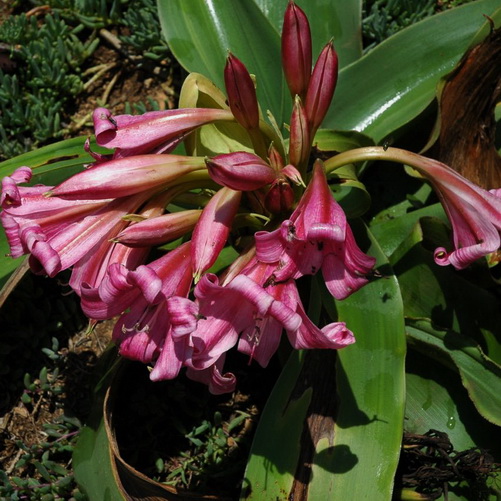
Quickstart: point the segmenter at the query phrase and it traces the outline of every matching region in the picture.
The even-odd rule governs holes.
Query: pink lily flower
[[[340,349],[355,342],[352,332],[348,330],[344,322],[334,322],[320,329],[310,320],[305,311],[300,298],[295,281],[291,279],[279,283],[275,281],[273,273],[274,265],[264,264],[255,259],[241,272],[258,284],[277,301],[282,303],[301,317],[301,322],[297,330],[287,330],[287,335],[292,346],[296,349]],[[279,345],[283,326],[272,317],[268,316],[264,318],[256,318],[255,324],[243,331],[239,339],[238,350],[249,355],[251,359],[255,359],[262,367],[266,367]]]
[[[281,227],[272,232],[257,232],[255,236],[256,240],[257,258],[264,263],[275,264],[274,277],[277,282],[317,273],[321,269],[328,289],[336,299],[344,299],[368,282],[367,276],[371,271],[375,263],[375,259],[364,254],[358,247],[342,209],[334,199],[327,183],[322,163],[318,161],[314,165],[313,177],[297,207],[288,220],[282,222]]]
[[[192,264],[194,272],[195,281],[198,281],[201,275],[214,264],[216,260],[227,241],[233,220],[235,216],[239,206],[241,198],[241,192],[232,190],[228,188],[222,188],[212,197],[207,205],[202,212],[193,232],[192,239]]]
[[[61,271],[74,265],[97,250],[101,244],[121,230],[127,223],[122,220],[123,216],[136,210],[147,197],[149,193],[113,200],[64,200],[57,197],[46,198],[42,194],[52,187],[42,186],[32,187],[17,187],[17,192],[12,199],[12,191],[9,187],[9,197],[3,197],[4,205],[0,217],[5,229],[13,258],[25,254],[31,254],[29,260],[32,271],[36,273],[46,273],[52,277]]]
[[[93,114],[95,132],[98,145],[109,148],[116,148],[114,158],[118,158],[146,153],[170,153],[185,137],[189,133],[200,126],[218,121],[235,121],[233,114],[228,110],[204,108],[190,109],[192,108],[148,112],[138,116],[126,115],[113,116],[106,108],[97,108]]]
[[[201,278],[194,291],[197,303],[179,298],[174,305],[178,314],[174,320],[174,332],[180,335],[190,333],[193,351],[186,364],[197,370],[206,369],[214,364],[220,357],[237,343],[240,333],[258,327],[263,322],[265,328],[268,319],[273,318],[280,327],[292,332],[297,330],[301,324],[300,316],[283,303],[277,300],[264,289],[247,276],[243,274],[238,275],[225,286],[220,285],[217,275],[208,273]]]
[[[435,160],[420,156],[414,167],[427,178],[435,189],[452,225],[453,232],[454,250],[449,253],[444,247],[437,248],[434,253],[435,262],[443,266],[451,264],[457,269],[463,269],[481,257],[485,256],[498,250],[501,245],[501,200],[499,190],[486,191],[463,177],[458,173],[444,164]]]
[[[72,199],[86,199],[117,198],[131,195],[151,189],[156,188],[160,189],[186,174],[206,168],[203,158],[174,155],[140,155],[112,160],[94,166],[76,174],[49,191],[46,195]]]
[[[278,347],[284,327],[292,345],[297,349],[310,348],[320,348],[339,349],[354,342],[353,335],[342,322],[332,323],[319,330],[305,314],[294,280],[288,280],[281,283],[275,282],[273,274],[274,267],[260,262],[252,257],[240,274],[230,272],[221,286],[216,275],[208,274],[203,277],[195,289],[196,303],[178,297],[171,305],[176,313],[171,315],[174,326],[174,332],[180,335],[190,334],[193,345],[193,352],[191,358],[187,360],[187,365],[198,370],[204,370],[213,365],[221,356],[238,343],[238,350],[247,354],[265,368]],[[245,256],[244,262],[249,261]]]
[[[168,304],[175,295],[184,297],[188,295],[191,286],[192,276],[190,257],[190,242],[182,245],[148,265],[140,266],[134,271],[126,270],[115,264],[110,267],[108,283],[103,282],[102,290],[103,298],[111,303],[124,294],[128,295],[127,301],[121,300],[123,309],[130,307],[129,311],[123,314],[118,320],[113,333],[113,340],[119,344],[119,351],[122,356],[145,363],[154,363],[154,368],[149,377],[154,381],[175,378],[185,362],[185,358],[190,355],[191,349],[188,336],[173,336]]]

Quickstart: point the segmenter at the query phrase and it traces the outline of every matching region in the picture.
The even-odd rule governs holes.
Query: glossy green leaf
[[[338,54],[340,67],[346,66],[361,57],[362,53],[361,26],[361,20],[362,0],[332,0],[328,2],[317,0],[299,0],[295,2],[304,10],[309,19],[312,36],[312,50],[314,58],[318,55],[323,47],[332,37]],[[281,33],[286,1],[268,0],[254,0],[277,31]]]
[[[158,9],[163,33],[170,48],[178,61],[189,71],[203,74],[215,83],[219,88],[224,89],[223,71],[228,50],[244,62],[250,73],[256,75],[258,99],[264,111],[271,110],[280,125],[285,117],[290,116],[291,102],[289,92],[285,85],[280,64],[280,41],[279,34],[254,2],[246,0],[214,0],[210,2],[199,2],[192,0],[158,0]]]
[[[406,348],[402,300],[398,284],[381,249],[368,231],[357,228],[358,241],[362,235],[370,243],[369,254],[377,258],[377,267],[386,277],[373,281],[343,301],[335,302],[340,321],[345,321],[356,337],[357,343],[338,352],[339,360],[338,371],[340,407],[334,434],[334,445],[340,453],[338,457],[331,458],[331,462],[345,463],[347,467],[332,475],[326,475],[326,470],[314,469],[318,478],[311,499],[325,499],[390,500],[399,456],[403,425],[405,398],[404,361]]]
[[[112,468],[110,447],[103,417],[103,404],[106,391],[117,368],[116,359],[116,350],[110,345],[101,358],[96,373],[102,376],[101,380],[96,386],[91,415],[87,423],[80,432],[79,438],[73,454],[73,464],[76,481],[86,493],[89,501],[120,501],[125,499],[120,492]]]
[[[484,15],[491,15],[499,6],[499,0],[480,0],[444,12],[426,19],[405,29],[386,40],[366,55],[340,72],[338,84],[332,106],[323,124],[325,128],[363,131],[378,142],[404,125],[421,113],[434,99],[438,81],[453,69],[469,46],[475,34],[486,21]]]
[[[346,300],[334,303],[320,279],[314,281],[310,296],[309,315],[314,319],[320,315],[319,303],[325,302],[326,309],[335,315],[336,308],[340,317],[356,335],[357,340],[355,344],[337,352],[325,351],[314,350],[292,355],[270,397],[257,430],[245,476],[242,499],[261,500],[265,492],[267,499],[284,499],[299,495],[298,486],[306,485],[303,499],[356,500],[390,500],[401,443],[404,409],[404,372],[405,336],[402,304],[396,278],[390,277],[372,282]],[[390,271],[384,256],[372,239],[370,253],[378,257],[378,265],[388,275]],[[369,241],[370,237],[363,229],[357,234]],[[311,464],[311,470],[300,465]]]
[[[471,448],[484,448],[495,457],[499,457],[501,450],[499,442],[493,438],[499,435],[499,428],[485,420],[479,415],[468,396],[461,383],[459,375],[425,354],[409,349],[406,364],[406,381],[407,393],[405,419],[405,429],[406,433],[424,434],[431,430],[437,430],[447,434],[453,446],[456,451],[464,451]],[[478,485],[468,488],[463,484],[449,484],[448,501],[467,501],[478,498]],[[483,499],[490,501],[497,501],[499,497],[499,473],[486,482],[491,491]],[[443,495],[438,501],[444,501]]]
[[[294,480],[294,474],[300,451],[299,437],[303,428],[304,421],[311,399],[311,388],[291,398],[291,391],[297,383],[304,361],[304,353],[293,352],[282,372],[268,400],[261,416],[252,447],[244,476],[241,499],[245,500],[260,501],[265,497],[269,499],[286,499]]]
[[[406,330],[413,342],[418,344],[425,353],[437,353],[440,360],[446,360],[451,359],[460,375],[462,383],[478,411],[483,417],[494,424],[501,426],[501,394],[498,389],[501,379],[501,368],[482,353],[478,346],[469,338],[456,332],[433,327],[431,321],[423,319],[409,320]]]
[[[481,343],[489,357],[501,364],[501,313],[498,306],[498,298],[489,291],[481,281],[492,287],[492,280],[488,274],[485,266],[477,266],[473,276],[477,283],[471,281],[450,266],[446,267],[438,266],[433,260],[433,251],[437,246],[450,244],[445,224],[435,218],[423,217],[415,225],[396,250],[391,254],[390,261],[398,278],[404,302],[405,315],[409,317],[422,317],[430,319],[437,326],[450,329],[470,338],[473,343]],[[383,242],[388,233],[381,236]]]
[[[18,156],[0,163],[0,178],[9,175],[17,168],[21,166],[29,166],[33,171],[33,176],[31,184],[40,184],[53,185],[60,182],[81,169],[84,164],[92,162],[93,158],[89,154],[84,151],[84,144],[87,138],[82,136],[58,142],[38,149]],[[109,151],[98,147],[92,142],[91,146],[94,151],[102,152]]]

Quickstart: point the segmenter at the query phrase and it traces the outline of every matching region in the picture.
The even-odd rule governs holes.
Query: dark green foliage
[[[140,56],[157,61],[167,56],[168,52],[168,48],[162,36],[160,26],[158,19],[157,9],[155,0],[133,0],[129,5],[123,16],[122,21],[125,26],[130,29],[130,34],[121,36],[120,39],[133,51]]]
[[[363,33],[365,50],[369,50],[384,40],[402,29],[435,13],[437,5],[437,0],[367,0],[363,2],[363,22],[362,29]]]
[[[50,6],[50,13],[42,17],[28,17],[24,14],[10,16],[0,27],[0,42],[4,48],[4,58],[7,62],[0,70],[0,160],[20,154],[55,139],[62,139],[67,132],[78,95],[83,91],[85,83],[83,73],[86,64],[100,43],[99,29],[115,27],[124,46],[124,51],[134,56],[133,62],[139,67],[143,61],[160,61],[166,57],[168,49],[162,38],[156,11],[156,0],[35,0],[35,6]]]
[[[81,28],[72,28],[57,14],[45,16],[43,24],[39,26],[35,17],[27,18],[24,14],[9,17],[0,28],[0,40],[12,46],[10,58],[15,67],[15,73],[11,74],[0,69],[0,111],[2,118],[0,125],[0,157],[10,157],[23,152],[51,138],[56,138],[62,136],[61,112],[83,88],[83,82],[80,76],[80,66],[96,48],[99,39],[90,36],[84,43],[77,36]]]

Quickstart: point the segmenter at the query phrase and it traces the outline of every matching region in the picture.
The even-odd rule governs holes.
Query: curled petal
[[[30,168],[26,167],[20,167],[10,176],[4,177],[2,181],[2,189],[0,199],[0,206],[3,208],[10,206],[18,206],[21,202],[21,197],[17,184],[26,183],[30,181],[32,176],[32,172]]]
[[[235,390],[236,384],[236,378],[234,374],[228,372],[223,374],[221,373],[224,363],[225,356],[223,354],[213,365],[206,369],[200,370],[195,370],[191,368],[187,368],[187,376],[191,379],[208,385],[209,390],[212,394],[217,395],[232,392]]]

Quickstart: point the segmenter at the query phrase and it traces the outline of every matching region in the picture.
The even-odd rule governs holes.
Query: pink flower
[[[46,198],[42,194],[52,188],[47,186],[17,187],[13,192],[12,185],[8,182],[10,195],[2,197],[4,203],[1,217],[11,249],[11,255],[15,257],[30,253],[30,266],[35,273],[46,272],[50,277],[74,265],[83,258],[96,251],[100,244],[113,236],[127,224],[120,218],[137,209],[147,195],[141,194],[131,197],[114,200],[64,200],[57,197]]]
[[[231,111],[218,109],[191,108],[148,112],[138,116],[126,115],[113,116],[106,108],[97,108],[93,114],[95,132],[98,145],[110,148],[116,148],[114,158],[147,153],[168,153],[193,130],[203,125],[217,121],[235,121]]]
[[[274,276],[276,282],[316,273],[321,269],[328,289],[335,298],[344,299],[368,282],[367,276],[375,265],[375,259],[366,255],[358,248],[343,211],[334,199],[327,183],[321,161],[317,161],[314,167],[313,177],[298,205],[289,220],[283,221],[280,228],[272,232],[257,232],[255,236],[256,240],[257,258],[262,262],[275,265]]]
[[[266,329],[269,324],[278,329],[284,328],[288,331],[296,331],[301,325],[301,317],[283,303],[277,300],[264,289],[247,276],[243,274],[238,275],[225,286],[220,285],[217,276],[210,274],[205,274],[195,288],[196,303],[186,300],[180,301],[175,305],[178,313],[175,323],[175,332],[181,334],[190,333],[193,345],[193,352],[187,364],[197,370],[206,369],[215,363],[218,359],[238,342],[239,334],[262,327]]]
[[[239,207],[241,196],[241,192],[232,190],[228,188],[222,188],[212,197],[207,205],[203,210],[201,215],[194,229],[192,237],[192,264],[196,282],[200,278],[201,274],[210,268],[215,262],[221,251],[225,245],[228,238],[233,220]]]
[[[273,271],[274,267],[260,262],[252,257],[240,274],[230,273],[221,286],[216,275],[208,274],[203,277],[195,289],[196,303],[178,297],[170,305],[175,308],[176,315],[171,314],[175,332],[179,334],[190,334],[193,345],[193,354],[186,364],[195,369],[204,370],[213,365],[221,356],[238,343],[238,350],[247,354],[265,368],[278,347],[283,329],[285,329],[292,345],[297,349],[310,348],[320,348],[339,349],[354,342],[353,335],[342,322],[330,324],[321,329],[315,326],[307,316],[301,303],[295,283],[292,279],[279,283],[274,281]]]
[[[46,195],[72,199],[84,199],[119,198],[152,189],[161,189],[173,181],[191,172],[205,168],[205,164],[202,158],[174,155],[139,155],[102,162],[76,174],[49,191]]]
[[[145,363],[154,363],[154,368],[149,377],[154,381],[175,378],[192,351],[189,336],[173,334],[168,304],[175,296],[187,297],[191,286],[192,274],[190,258],[190,242],[182,245],[150,264],[138,267],[134,272],[115,265],[110,266],[108,281],[103,283],[100,291],[103,298],[111,304],[116,301],[124,294],[128,296],[127,302],[122,301],[122,307],[131,309],[120,317],[116,324],[113,334],[113,340],[119,344],[119,351],[122,356]]]
[[[414,167],[427,177],[435,189],[452,225],[454,245],[455,249],[450,252],[441,247],[436,249],[434,255],[436,263],[443,266],[451,264],[457,269],[463,269],[479,258],[496,251],[500,248],[501,240],[500,236],[501,228],[501,200],[498,190],[487,191],[477,186],[444,164],[435,160],[420,156]]]

